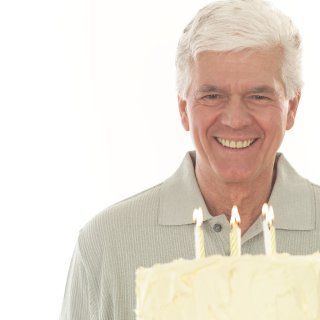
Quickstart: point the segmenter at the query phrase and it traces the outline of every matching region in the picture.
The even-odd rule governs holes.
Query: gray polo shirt
[[[61,316],[60,320],[135,320],[134,310],[135,306],[135,271],[139,266],[150,267],[156,263],[166,263],[178,258],[193,259],[195,255],[194,248],[194,226],[192,220],[193,208],[202,206],[204,214],[204,232],[206,255],[229,255],[229,237],[230,227],[225,215],[211,216],[206,207],[195,178],[193,159],[195,153],[188,153],[176,173],[161,184],[112,206],[95,217],[80,232],[70,267]],[[282,155],[279,155],[276,181],[269,202],[274,207],[278,252],[287,252],[291,254],[312,254],[320,249],[319,217],[320,213],[320,187],[299,176]],[[264,248],[261,216],[248,230],[242,238],[242,254],[264,254]]]

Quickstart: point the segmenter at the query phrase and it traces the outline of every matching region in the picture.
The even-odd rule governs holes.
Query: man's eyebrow
[[[214,85],[209,85],[205,84],[207,85],[202,85],[198,88],[197,93],[199,92],[203,93],[214,92],[224,92],[224,90]]]
[[[249,93],[268,93],[275,94],[276,92],[276,91],[273,87],[267,86],[260,86],[252,88],[249,91]]]

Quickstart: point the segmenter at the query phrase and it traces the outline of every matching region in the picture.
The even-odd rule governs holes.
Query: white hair
[[[301,37],[298,30],[293,24],[291,19],[273,7],[269,2],[262,0],[222,0],[210,4],[201,9],[184,30],[178,45],[176,58],[177,80],[177,90],[179,95],[185,99],[191,82],[191,76],[193,63],[198,53],[205,51],[225,52],[238,51],[249,49],[255,49],[259,50],[275,48],[281,48],[283,53],[282,70],[282,80],[285,86],[286,95],[288,99],[292,99],[301,88],[303,84],[301,73]]]

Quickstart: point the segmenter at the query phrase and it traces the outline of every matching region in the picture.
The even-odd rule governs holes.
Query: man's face
[[[209,179],[213,178],[228,183],[253,181],[271,173],[274,163],[275,156],[284,136],[286,130],[293,126],[295,115],[299,100],[299,94],[290,101],[286,98],[284,85],[281,79],[281,70],[282,52],[278,49],[262,51],[245,51],[229,53],[203,52],[197,55],[192,72],[192,80],[186,100],[179,98],[179,107],[183,125],[186,130],[190,130],[194,141],[197,157],[196,170]]]

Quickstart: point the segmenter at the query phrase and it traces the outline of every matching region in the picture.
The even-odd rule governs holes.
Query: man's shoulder
[[[310,182],[311,185],[314,190],[314,191],[316,195],[316,196],[319,200],[320,202],[320,185],[316,184],[317,183]]]
[[[159,184],[148,189],[129,197],[122,200],[112,205],[105,209],[94,218],[93,221],[96,220],[100,221],[103,220],[107,220],[111,222],[116,223],[117,221],[122,222],[122,219],[126,219],[132,216],[132,217],[141,214],[146,211],[149,211],[158,207],[159,198],[159,194],[162,184]]]

